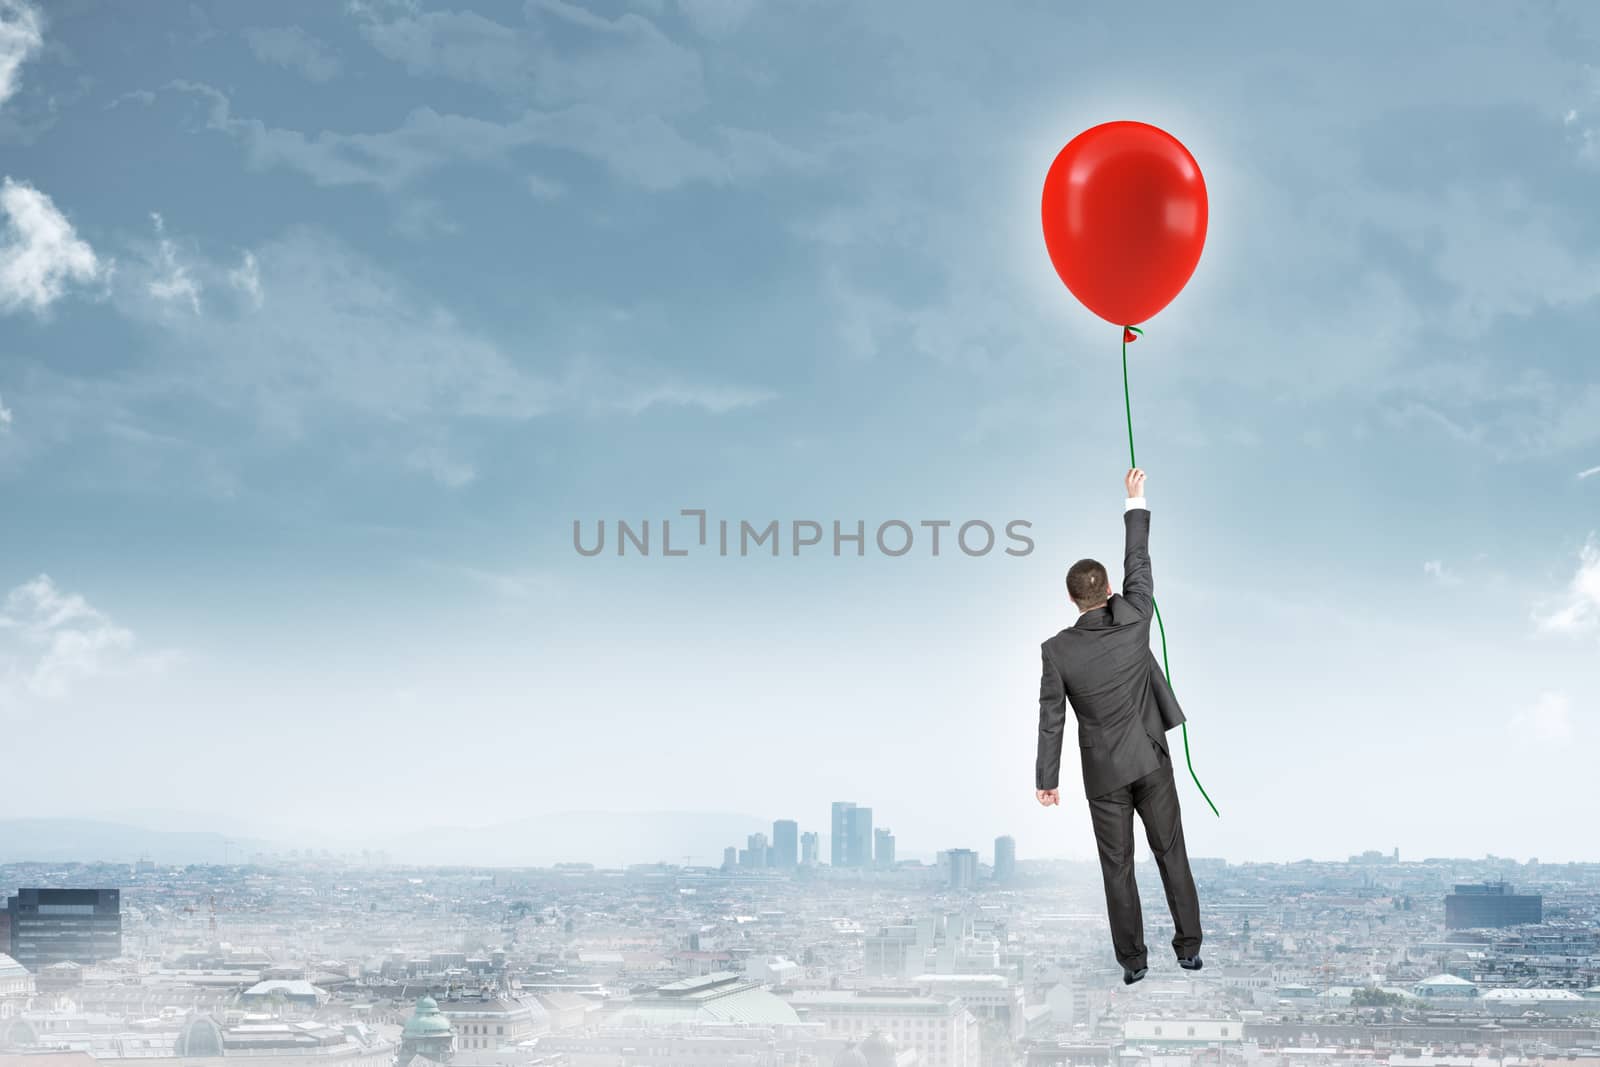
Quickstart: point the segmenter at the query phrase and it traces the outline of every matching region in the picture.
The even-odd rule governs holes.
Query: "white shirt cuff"
[[[1126,498],[1125,511],[1136,509],[1148,509],[1145,497],[1141,496]]]

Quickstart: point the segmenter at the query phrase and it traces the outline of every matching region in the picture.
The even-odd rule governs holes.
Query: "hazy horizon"
[[[315,830],[264,832],[239,822],[224,832],[200,813],[132,813],[120,818],[0,818],[0,863],[53,862],[131,862],[139,858],[186,857],[182,862],[247,863],[254,854],[283,855],[289,851],[326,852],[336,857],[388,853],[391,863],[424,866],[480,866],[488,868],[584,863],[606,866],[657,862],[712,867],[721,865],[723,847],[744,847],[748,833],[771,833],[773,822],[735,812],[564,810],[479,823],[420,822],[411,831],[372,838],[348,837]],[[1395,847],[1374,844],[1339,856],[1309,851],[1299,855],[1263,856],[1190,853],[1196,860],[1221,859],[1233,864],[1341,863],[1372,849],[1390,857]],[[1399,862],[1496,859],[1528,864],[1598,863],[1600,856],[1556,860],[1533,854],[1505,854],[1492,851],[1452,853],[1423,848],[1410,856],[1401,849]],[[994,839],[1004,831],[981,841],[961,840],[926,846],[896,838],[896,860],[934,863],[940,850],[969,847],[978,853],[980,864],[992,865]],[[1062,850],[1034,855],[1019,852],[1017,859],[1097,863],[1094,852]],[[556,824],[568,832],[553,839],[508,837],[506,831],[531,829],[538,824]],[[629,832],[634,826],[684,835],[661,845],[642,844]],[[33,839],[20,831],[32,822],[50,835],[49,855],[18,842]],[[828,865],[830,836],[818,829],[820,863]],[[103,830],[110,834],[104,845],[78,845]],[[1141,864],[1151,857],[1142,837],[1135,847]]]

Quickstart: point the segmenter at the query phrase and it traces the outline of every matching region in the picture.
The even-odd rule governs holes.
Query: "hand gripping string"
[[[1134,448],[1130,397],[1128,383],[1127,354],[1127,344],[1142,335],[1143,331],[1137,327],[1125,326],[1123,333],[1122,354],[1125,406],[1130,456],[1130,467],[1137,467]],[[1185,721],[1182,725],[1186,762],[1192,778],[1204,799],[1219,818],[1220,813],[1200,782],[1193,769]],[[1161,638],[1162,648],[1162,666],[1170,687],[1170,667],[1167,661],[1167,643],[1159,609],[1152,595],[1152,603]]]

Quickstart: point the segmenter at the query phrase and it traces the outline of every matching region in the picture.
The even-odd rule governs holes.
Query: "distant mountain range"
[[[744,847],[750,833],[771,833],[771,820],[745,814],[721,812],[645,812],[633,813],[578,811],[542,815],[474,828],[446,827],[425,829],[375,842],[370,847],[387,851],[394,860],[434,865],[479,864],[502,866],[547,866],[562,862],[589,862],[605,866],[662,861],[703,865],[720,865],[724,846]]]
[[[113,822],[81,819],[26,818],[22,819],[0,819],[0,863],[29,861],[132,862],[142,858],[164,864],[240,862],[254,852],[275,847],[267,842],[203,831],[167,831]]]
[[[110,821],[42,818],[0,819],[0,863],[76,861],[133,862],[141,858],[164,864],[243,862],[260,853],[284,853],[309,847],[337,852],[384,851],[391,862],[431,865],[545,866],[563,862],[590,862],[601,866],[660,861],[701,865],[719,865],[725,845],[744,847],[749,833],[771,831],[771,821],[750,815],[724,812],[609,812],[581,811],[547,814],[477,827],[440,826],[353,842],[273,840],[194,830],[167,830]]]

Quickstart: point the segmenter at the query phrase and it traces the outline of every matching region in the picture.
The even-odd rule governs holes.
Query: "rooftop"
[[[320,997],[324,992],[306,980],[273,979],[257,983],[243,992],[247,996],[268,996],[275,992],[280,992],[286,996],[309,997]]]
[[[689,1020],[791,1025],[800,1022],[793,1006],[758,983],[733,972],[714,972],[707,975],[687,978],[668,983],[644,995],[631,998],[617,1005],[612,1011],[618,1018],[635,1017],[649,1024]]]
[[[1517,988],[1501,988],[1490,990],[1483,994],[1483,1000],[1563,1001],[1571,1001],[1582,1002],[1586,999],[1578,993],[1564,989]]]

